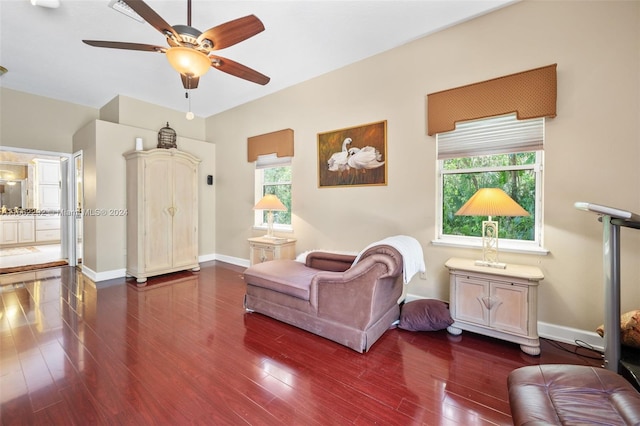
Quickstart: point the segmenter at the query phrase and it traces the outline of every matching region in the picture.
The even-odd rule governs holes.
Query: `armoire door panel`
[[[172,206],[172,195],[169,189],[172,181],[170,158],[151,158],[146,161],[144,173],[144,204],[146,229],[145,248],[145,270],[151,271],[169,268],[172,264],[172,238],[171,227],[172,218],[168,211]]]
[[[174,198],[173,203],[175,208],[173,218],[173,223],[174,263],[175,266],[187,265],[197,262],[198,252],[197,227],[198,220],[197,207],[197,171],[190,162],[183,159],[177,158],[174,164],[174,177],[173,181],[174,189]]]

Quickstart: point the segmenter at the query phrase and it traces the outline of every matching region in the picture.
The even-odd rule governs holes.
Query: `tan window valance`
[[[294,150],[293,129],[284,129],[282,130],[273,132],[248,138],[248,162],[255,162],[260,155],[266,155],[275,153],[279,157],[290,157],[294,155]]]
[[[454,130],[456,122],[478,119],[516,112],[518,120],[541,117],[556,117],[557,81],[556,70],[557,64],[547,66],[505,76],[427,95],[427,107],[428,135]]]

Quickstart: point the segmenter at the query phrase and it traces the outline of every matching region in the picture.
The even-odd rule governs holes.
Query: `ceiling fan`
[[[188,90],[197,88],[200,76],[204,74],[212,67],[229,74],[262,85],[268,84],[270,78],[248,67],[228,59],[211,54],[211,52],[229,47],[247,39],[265,30],[263,23],[253,14],[227,22],[202,32],[191,26],[191,0],[187,0],[187,25],[177,25],[171,26],[142,0],[121,0],[148,23],[154,27],[166,37],[169,47],[165,47],[136,43],[109,41],[83,40],[86,44],[97,47],[165,53],[172,67],[180,73],[184,88]]]

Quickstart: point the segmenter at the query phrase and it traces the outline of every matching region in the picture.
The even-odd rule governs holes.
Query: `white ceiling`
[[[215,52],[269,76],[272,80],[264,87],[213,69],[201,78],[198,89],[192,91],[192,110],[197,116],[206,117],[299,83],[512,3],[514,0],[480,0],[290,1],[244,1],[192,0],[192,26],[202,31],[236,18],[254,13],[265,24],[265,31],[234,46]],[[10,70],[0,80],[3,87],[97,108],[101,107],[119,94],[177,110],[187,110],[188,105],[179,75],[171,68],[163,54],[91,47],[82,43],[82,39],[132,42],[166,46],[165,37],[147,23],[140,23],[108,7],[109,0],[60,0],[60,8],[52,9],[32,6],[28,0],[0,0],[0,64]],[[147,4],[171,25],[186,24],[187,0],[147,0]]]

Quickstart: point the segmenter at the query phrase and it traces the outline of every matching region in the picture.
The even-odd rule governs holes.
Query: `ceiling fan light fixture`
[[[174,47],[167,49],[166,54],[168,61],[173,68],[181,74],[193,77],[199,77],[205,74],[211,67],[211,61],[207,55],[197,50],[186,47]]]

